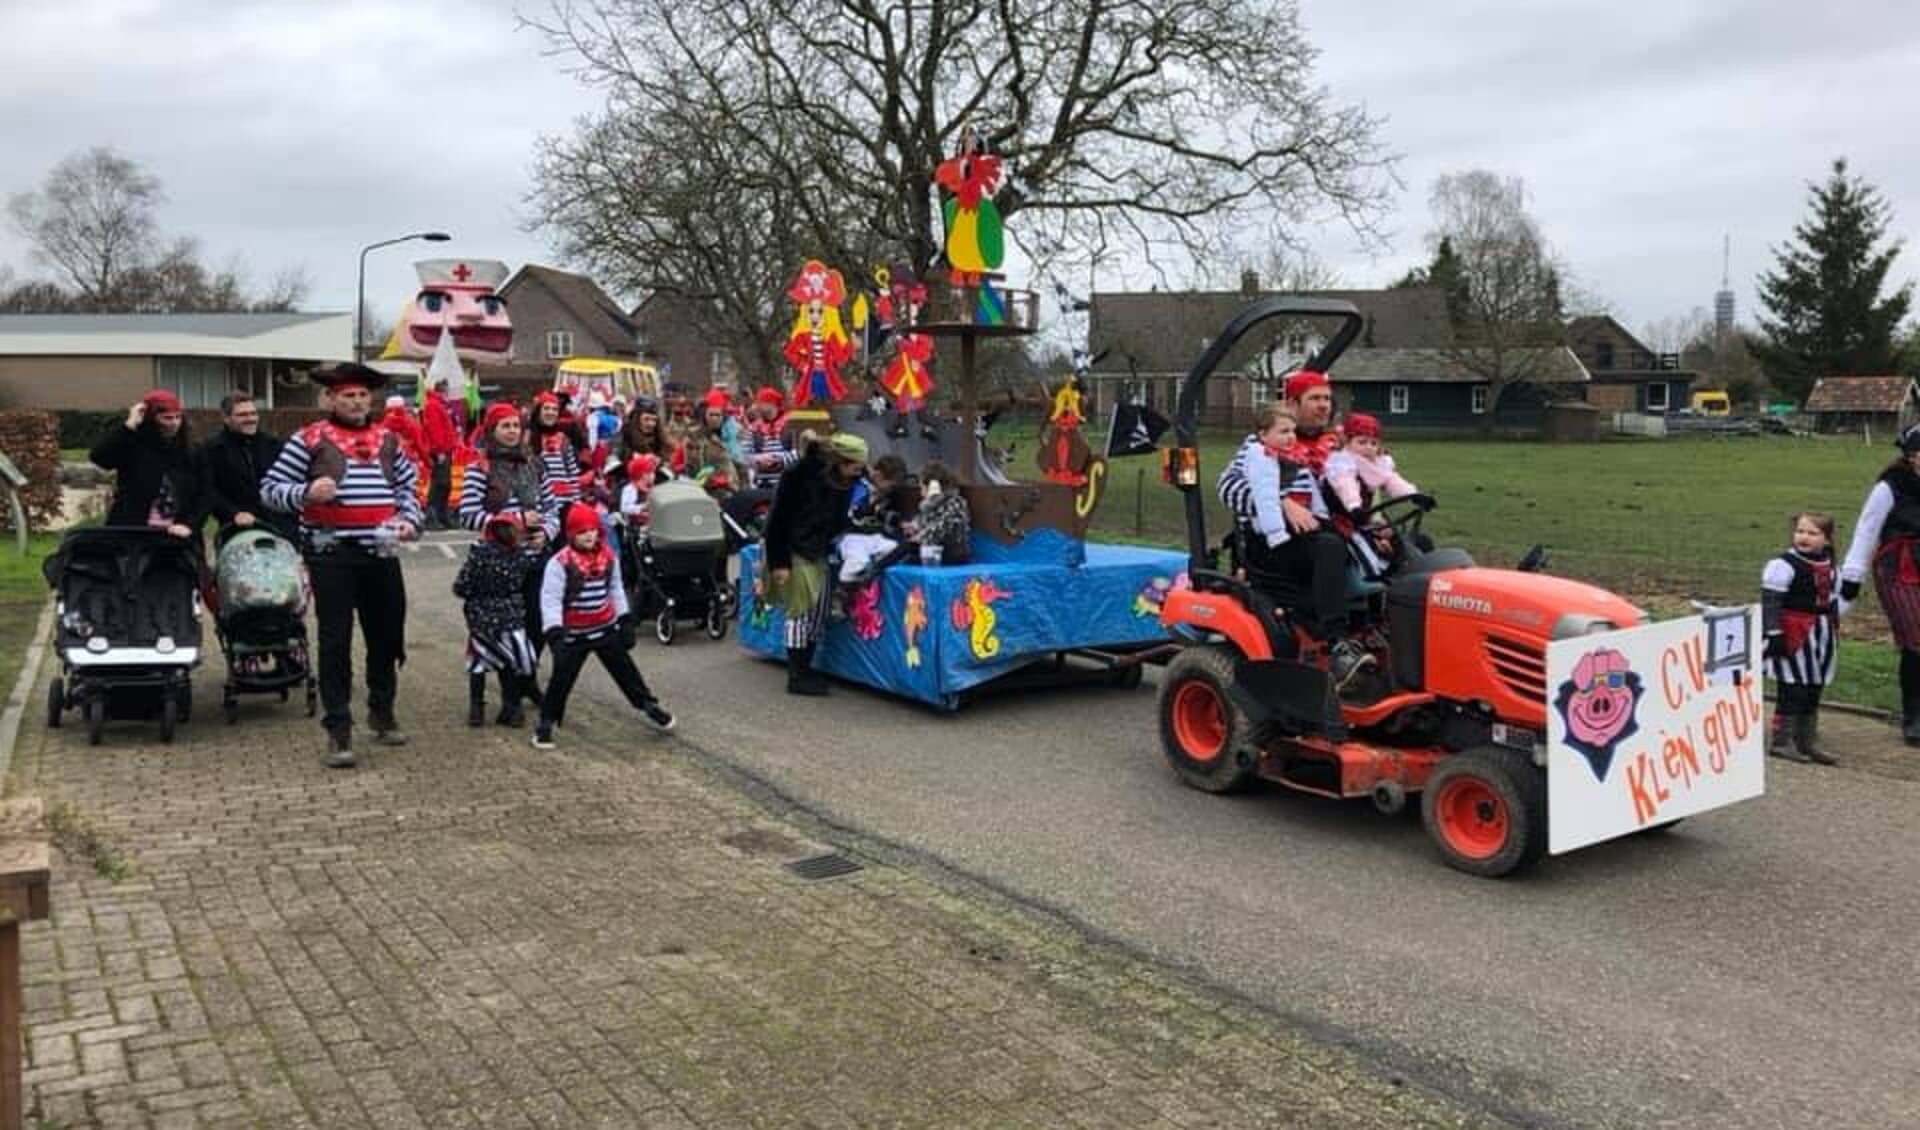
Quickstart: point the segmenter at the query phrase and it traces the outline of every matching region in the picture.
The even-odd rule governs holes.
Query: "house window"
[[[226,360],[188,357],[163,357],[156,360],[156,386],[177,394],[184,408],[193,409],[215,408],[226,394],[232,390],[234,377]]]
[[[1290,355],[1298,357],[1303,357],[1307,354],[1308,338],[1305,333],[1293,333],[1288,336],[1286,343],[1287,350]]]
[[[1594,347],[1595,369],[1608,370],[1614,368],[1614,350],[1612,342],[1603,340],[1595,343]]]
[[[1645,386],[1646,390],[1646,408],[1648,412],[1665,413],[1669,407],[1669,386],[1664,382],[1651,382]]]
[[[1490,408],[1490,385],[1479,384],[1471,387],[1470,405],[1472,414],[1485,414]]]
[[[569,331],[561,330],[549,330],[546,335],[547,357],[551,359],[563,359],[573,356],[573,336]]]
[[[1394,414],[1405,414],[1409,411],[1410,395],[1409,385],[1391,385],[1389,391],[1389,413]]]
[[[710,351],[710,382],[714,384],[721,384],[729,382],[732,376],[732,368],[730,355],[727,350],[715,349]]]

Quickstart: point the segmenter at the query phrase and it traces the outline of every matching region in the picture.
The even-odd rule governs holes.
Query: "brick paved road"
[[[530,751],[523,732],[458,727],[456,640],[416,637],[403,679],[403,718],[422,728],[410,749],[376,752],[357,773],[322,771],[317,728],[291,708],[253,699],[237,729],[217,720],[217,661],[201,674],[201,713],[172,749],[153,744],[151,730],[116,727],[96,750],[76,727],[46,732],[30,711],[8,787],[66,803],[136,866],[133,878],[113,884],[79,858],[59,862],[51,923],[26,930],[29,1099],[43,1126],[739,1127],[808,1126],[1443,1126],[1491,1124],[1259,1013],[1083,941],[1061,926],[912,872],[876,865],[855,876],[808,885],[781,865],[828,847],[757,808],[626,717],[581,703],[555,752]]]

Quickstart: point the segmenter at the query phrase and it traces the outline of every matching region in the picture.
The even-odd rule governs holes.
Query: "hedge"
[[[122,409],[117,411],[63,410],[57,411],[60,448],[90,450],[112,427],[123,426],[128,411]],[[273,435],[285,437],[323,414],[317,407],[262,409],[262,427]],[[186,412],[190,436],[196,444],[216,434],[223,426],[221,414],[217,409],[190,409]]]
[[[29,480],[20,493],[30,529],[45,529],[62,514],[62,496],[60,477],[61,448],[59,425],[53,415],[44,411],[25,409],[0,410],[0,448]],[[0,518],[7,530],[13,528],[10,512]]]

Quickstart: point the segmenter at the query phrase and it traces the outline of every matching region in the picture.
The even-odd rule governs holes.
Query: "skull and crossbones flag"
[[[1157,441],[1171,426],[1170,421],[1143,403],[1116,403],[1110,424],[1106,453],[1107,458],[1149,454],[1158,450]]]

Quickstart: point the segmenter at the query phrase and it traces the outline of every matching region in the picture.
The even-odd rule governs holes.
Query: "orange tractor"
[[[1260,779],[1333,799],[1368,797],[1384,812],[1399,812],[1417,793],[1425,825],[1447,864],[1476,875],[1499,876],[1536,862],[1547,851],[1547,648],[1551,641],[1638,626],[1643,615],[1626,600],[1588,584],[1541,574],[1538,550],[1516,569],[1480,567],[1462,549],[1421,549],[1420,522],[1432,501],[1416,496],[1375,508],[1404,546],[1397,563],[1379,583],[1349,582],[1354,638],[1371,642],[1373,673],[1336,692],[1320,651],[1285,608],[1218,561],[1206,538],[1196,442],[1196,416],[1202,386],[1218,364],[1255,325],[1277,316],[1339,319],[1339,328],[1308,367],[1325,373],[1361,330],[1362,315],[1348,302],[1277,297],[1255,304],[1234,319],[1195,364],[1180,388],[1168,477],[1186,494],[1191,586],[1167,594],[1161,622],[1187,644],[1171,662],[1160,685],[1159,714],[1165,757],[1185,783],[1207,792],[1232,792]]]

